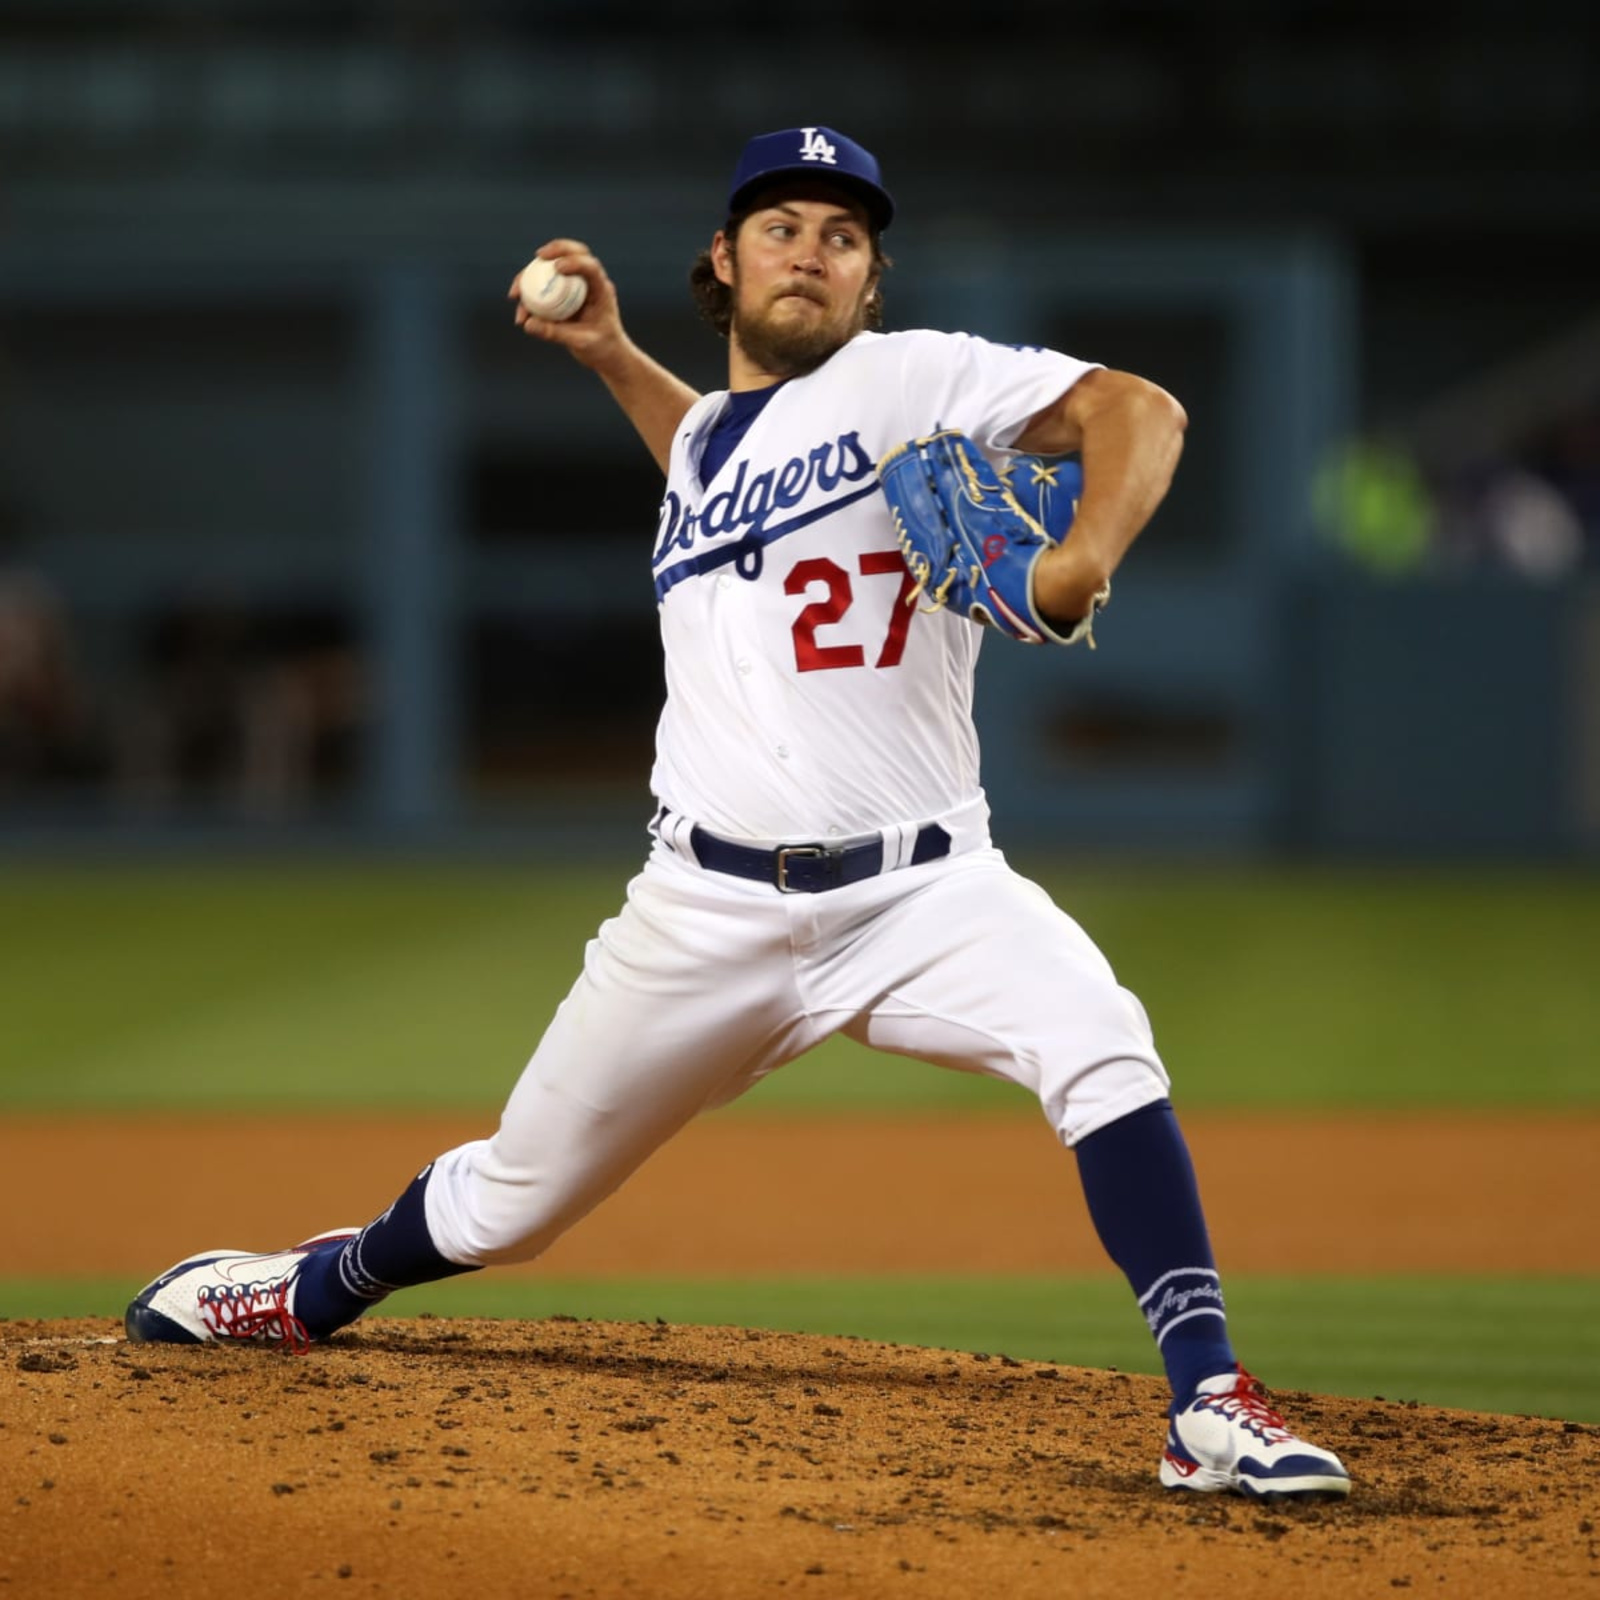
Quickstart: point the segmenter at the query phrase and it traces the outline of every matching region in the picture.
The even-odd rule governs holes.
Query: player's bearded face
[[[761,295],[744,293],[736,275],[732,330],[746,356],[765,372],[781,376],[800,376],[817,368],[865,327],[867,294],[863,292],[850,299],[841,299],[838,293],[802,279]]]
[[[842,234],[825,235],[820,241],[806,237],[808,218],[789,229],[793,216],[779,226],[763,226],[759,213],[741,232],[738,249],[729,253],[733,307],[731,331],[745,356],[761,370],[778,377],[800,376],[815,369],[864,329],[873,284],[870,240],[864,225],[854,246],[842,249]],[[802,207],[784,207],[794,213]]]

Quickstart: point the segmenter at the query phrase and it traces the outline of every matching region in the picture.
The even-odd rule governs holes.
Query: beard
[[[813,294],[805,284],[796,285],[755,311],[739,310],[736,283],[734,313],[731,330],[745,356],[762,371],[781,379],[806,375],[815,370],[865,328],[867,297],[841,318],[837,310],[819,317],[804,313],[798,316],[783,307],[785,298],[796,294],[826,308],[826,302],[820,291]]]

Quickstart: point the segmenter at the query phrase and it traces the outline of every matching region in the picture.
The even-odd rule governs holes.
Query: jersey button
[[[776,755],[781,759],[787,759],[789,755],[789,747],[785,744],[778,744],[775,748]]]
[[[742,675],[748,675],[752,669],[752,665],[748,658],[741,658],[736,663],[737,671]]]
[[[727,574],[721,574],[717,579],[717,586],[719,590],[725,590],[730,586],[731,580]]]

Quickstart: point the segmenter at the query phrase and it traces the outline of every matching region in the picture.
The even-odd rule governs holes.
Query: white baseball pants
[[[583,972],[559,1008],[513,1091],[494,1137],[468,1143],[437,1159],[426,1194],[427,1223],[439,1253],[464,1267],[532,1259],[610,1194],[698,1112],[729,1101],[837,1031],[877,1049],[1016,1082],[1035,1095],[1065,1145],[1168,1094],[1169,1084],[1140,1001],[1118,983],[1106,958],[1079,925],[986,843],[964,849],[958,836],[956,854],[819,894],[792,894],[699,868],[660,843],[627,889],[625,906],[588,944]]]

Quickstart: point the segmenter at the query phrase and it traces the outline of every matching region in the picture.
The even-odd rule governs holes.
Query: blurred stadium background
[[[702,387],[721,381],[721,351],[687,303],[686,264],[716,224],[730,162],[749,132],[820,119],[879,150],[903,211],[891,238],[890,326],[940,325],[1050,343],[1151,376],[1181,396],[1193,420],[1178,488],[1133,558],[1103,650],[1057,666],[996,648],[985,660],[987,775],[1007,838],[1148,849],[1593,856],[1600,839],[1600,178],[1596,24],[1543,0],[1520,7],[1344,4],[1026,5],[956,41],[890,9],[802,17],[713,2],[683,13],[596,0],[0,0],[0,835],[19,845],[265,832],[444,841],[492,826],[564,848],[642,819],[659,673],[642,548],[658,501],[655,471],[587,373],[514,335],[502,296],[514,270],[550,234],[585,237],[611,266],[637,337]]]
[[[660,672],[646,554],[660,488],[655,470],[590,374],[516,335],[504,297],[512,273],[550,235],[583,237],[610,267],[634,336],[701,388],[722,382],[722,350],[689,305],[687,265],[715,227],[735,153],[750,133],[820,121],[873,147],[898,198],[887,320],[1053,344],[1169,386],[1192,419],[1177,487],[1129,561],[1098,652],[1054,660],[990,643],[979,676],[986,773],[999,839],[1076,909],[1146,994],[1196,1104],[1594,1106],[1600,819],[1600,25],[1565,5],[1281,0],[1036,3],[943,24],[904,8],[651,7],[584,0],[0,0],[0,1104],[23,1107],[494,1104],[642,850]],[[833,1057],[767,1104],[848,1106],[871,1092]],[[1600,1397],[1564,1333],[1560,1401],[1600,1419]],[[115,1293],[43,1289],[13,1306],[116,1309]],[[885,1102],[968,1105],[926,1073]],[[1569,1324],[1592,1326],[1592,1277]]]

